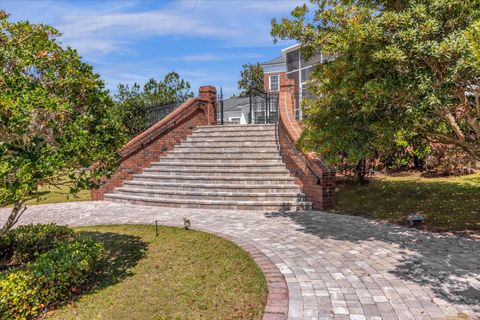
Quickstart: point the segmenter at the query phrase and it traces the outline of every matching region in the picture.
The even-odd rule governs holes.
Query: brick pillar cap
[[[199,93],[200,95],[205,93],[209,93],[216,94],[216,88],[214,86],[208,85],[206,86],[200,86],[199,91]]]

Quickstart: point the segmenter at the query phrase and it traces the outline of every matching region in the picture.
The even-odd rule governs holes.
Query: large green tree
[[[296,39],[301,45],[303,54],[307,57],[314,55],[320,50],[336,58],[318,66],[311,76],[310,89],[316,99],[305,99],[303,121],[305,128],[300,143],[304,148],[316,151],[332,163],[337,164],[345,161],[356,165],[363,159],[382,156],[394,156],[400,158],[407,153],[423,153],[427,144],[438,143],[459,147],[472,158],[480,159],[480,70],[478,44],[479,32],[480,0],[380,0],[376,1],[358,0],[316,0],[310,7],[303,5],[293,10],[290,17],[272,21],[272,34],[275,39]]]
[[[148,113],[150,108],[157,106],[180,103],[195,95],[190,90],[190,86],[189,82],[182,79],[178,73],[174,72],[169,72],[162,81],[158,81],[151,79],[142,86],[135,82],[132,86],[121,84],[118,87],[118,91],[115,96],[116,103],[119,117],[121,121],[128,130],[129,137],[132,137],[146,129],[151,125],[148,120]]]
[[[94,187],[101,176],[108,175],[115,167],[118,149],[124,142],[124,128],[113,118],[113,103],[99,76],[93,73],[92,67],[82,61],[76,51],[68,47],[64,48],[59,43],[59,32],[54,28],[41,24],[32,24],[28,22],[9,22],[7,13],[0,11],[0,207],[14,205],[7,222],[0,230],[0,234],[12,227],[18,220],[25,208],[24,204],[28,199],[36,197],[39,185],[59,186],[66,183],[70,188],[70,192],[74,193],[81,189]]]
[[[240,95],[241,97],[248,96],[251,90],[258,92],[264,92],[264,75],[263,70],[259,63],[255,64],[244,64],[240,73],[240,79],[238,82],[238,87],[241,91]]]

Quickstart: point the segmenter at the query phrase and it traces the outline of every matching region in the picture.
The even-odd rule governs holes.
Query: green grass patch
[[[261,319],[267,295],[266,281],[260,269],[249,255],[230,241],[206,233],[169,227],[161,227],[159,237],[155,236],[155,226],[121,225],[80,228],[76,229],[103,243],[109,256],[108,268],[106,274],[94,287],[91,292],[80,296],[70,303],[45,315],[47,319],[233,319]]]
[[[50,186],[41,186],[37,192],[38,198],[32,199],[25,204],[30,205],[42,204],[55,203],[67,202],[82,201],[87,201],[91,200],[90,190],[83,190],[77,193],[76,195],[68,194],[69,188],[68,186],[61,186],[58,188]]]
[[[417,213],[425,214],[426,218],[423,228],[435,231],[472,231],[476,233],[480,232],[480,173],[471,175],[466,176],[433,178],[423,178],[416,175],[411,175],[399,177],[389,177],[375,178],[368,184],[360,186],[348,184],[340,184],[337,189],[335,206],[337,211],[406,225],[406,219],[410,214]]]

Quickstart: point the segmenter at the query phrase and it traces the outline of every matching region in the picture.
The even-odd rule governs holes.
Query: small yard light
[[[416,224],[421,224],[425,221],[425,217],[421,214],[413,214],[408,216],[407,221],[409,222],[410,226],[411,227],[412,227]]]
[[[188,230],[189,230],[189,229],[191,225],[190,220],[186,218],[183,218],[184,224],[185,229]]]
[[[157,238],[159,236],[158,223],[157,219],[156,221],[155,219],[155,224],[156,234]]]

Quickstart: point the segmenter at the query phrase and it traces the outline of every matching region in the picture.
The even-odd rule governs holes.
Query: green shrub
[[[26,264],[25,269],[10,270],[2,276],[0,275],[0,320],[15,319],[30,319],[36,316],[49,305],[67,300],[73,294],[82,290],[93,278],[97,271],[101,269],[103,246],[98,242],[91,240],[75,240],[60,245],[41,255],[35,260]]]
[[[71,241],[75,238],[75,232],[70,228],[53,224],[39,224],[35,225],[31,225],[21,226],[8,232],[0,237],[0,259],[9,260],[15,264],[22,264],[31,261],[40,255],[61,244],[66,242]]]

